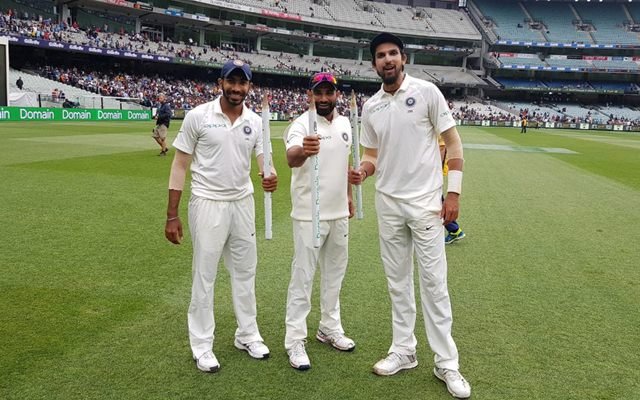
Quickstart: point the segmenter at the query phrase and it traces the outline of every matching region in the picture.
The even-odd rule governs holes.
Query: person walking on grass
[[[305,348],[307,333],[306,320],[311,308],[311,295],[316,266],[320,268],[321,279],[320,290],[320,304],[321,316],[316,339],[341,351],[351,351],[355,349],[355,342],[345,335],[341,322],[339,297],[348,262],[348,246],[349,218],[353,216],[351,189],[347,177],[351,144],[351,128],[349,119],[338,114],[335,106],[339,96],[336,78],[331,74],[322,72],[312,75],[308,91],[315,105],[315,110],[309,110],[294,120],[285,133],[285,142],[288,165],[292,168],[291,191],[294,249],[287,300],[285,345],[291,367],[300,370],[310,369],[311,364]],[[319,189],[321,198],[320,217],[321,246],[314,248],[311,197],[311,174],[313,166],[308,158],[314,155],[319,156]],[[317,135],[310,134],[309,112],[317,112]]]
[[[156,125],[152,132],[152,136],[161,148],[160,156],[164,156],[168,153],[168,148],[166,145],[166,138],[172,115],[172,111],[165,95],[161,93],[158,97],[158,105],[155,117],[156,121]]]
[[[361,140],[364,150],[360,168],[350,170],[349,179],[352,184],[359,184],[368,177],[377,174],[375,202],[378,220],[380,250],[392,304],[392,318],[393,338],[387,356],[374,365],[373,373],[384,376],[393,375],[402,370],[417,367],[415,327],[416,313],[413,273],[414,254],[417,261],[422,309],[428,341],[435,356],[434,376],[446,383],[448,391],[456,398],[468,398],[471,393],[470,385],[459,372],[459,359],[457,347],[452,337],[452,311],[447,285],[447,264],[445,250],[443,225],[457,219],[462,181],[463,154],[461,141],[446,101],[439,89],[432,83],[409,76],[404,70],[407,59],[403,43],[397,36],[383,32],[372,39],[370,46],[373,67],[383,81],[381,89],[364,104],[362,115]],[[448,194],[441,202],[443,179],[437,135],[442,135],[449,157]]]
[[[222,95],[215,100],[198,106],[187,114],[173,144],[176,152],[171,168],[165,237],[172,243],[181,244],[184,229],[178,211],[187,169],[191,168],[191,198],[189,202],[189,225],[193,246],[191,302],[188,311],[188,330],[192,355],[198,369],[205,372],[217,372],[221,366],[213,352],[215,326],[214,313],[214,285],[221,256],[230,275],[233,303],[237,324],[234,345],[256,359],[267,359],[270,353],[258,329],[255,290],[255,281],[257,261],[254,198],[254,189],[250,177],[252,152],[254,153],[262,176],[263,154],[262,120],[243,103],[251,86],[252,73],[248,65],[238,60],[225,62],[218,82],[222,89]],[[262,188],[269,193],[277,189],[277,172],[273,170],[271,176],[262,180]]]

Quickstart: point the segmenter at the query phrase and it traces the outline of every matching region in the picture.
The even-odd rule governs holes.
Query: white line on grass
[[[491,150],[506,151],[518,152],[535,153],[548,153],[571,154],[578,154],[577,152],[570,150],[562,148],[531,147],[523,146],[504,145],[490,144],[483,144],[466,143],[462,146],[465,148],[472,149]]]

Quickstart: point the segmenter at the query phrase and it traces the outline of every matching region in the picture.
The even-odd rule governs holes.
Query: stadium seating
[[[379,3],[375,6],[384,12],[377,16],[385,27],[392,27],[395,29],[399,27],[408,30],[427,32],[434,32],[434,28],[427,21],[431,19],[429,16],[429,12],[425,10],[419,10],[411,7]]]
[[[550,120],[553,116],[561,118],[561,113],[554,107],[550,107],[543,105],[537,105],[525,102],[507,101],[496,101],[495,104],[500,107],[507,110],[512,113],[520,115],[520,110],[528,110],[529,117],[536,115],[543,115],[547,114]]]
[[[80,107],[87,108],[138,109],[142,108],[139,104],[131,102],[123,102],[117,99],[110,97],[103,97],[88,91],[56,81],[51,80],[25,71],[18,71],[10,68],[9,78],[10,82],[14,82],[21,76],[24,83],[22,91],[30,92],[42,95],[43,106],[61,106],[63,99],[53,99],[51,95],[55,88],[64,93],[66,98],[72,101],[80,103]],[[11,84],[12,90],[18,90],[14,83]]]
[[[495,77],[495,80],[502,84],[506,88],[521,88],[525,89],[530,88],[546,88],[547,86],[541,81],[535,79],[531,80],[525,79],[505,78],[499,77]]]
[[[638,63],[632,61],[616,60],[593,60],[593,66],[600,69],[616,69],[636,71],[640,69]]]
[[[584,81],[578,80],[572,80],[574,81],[566,80],[546,80],[542,82],[549,88],[552,89],[567,89],[584,90],[588,90],[593,89],[589,83]]]
[[[627,4],[625,4],[625,5],[635,23],[640,23],[640,3],[636,2],[636,3],[631,2]]]
[[[601,106],[598,111],[609,119],[612,115],[614,120],[624,120],[635,121],[640,120],[640,111],[624,107],[614,106]]]
[[[499,60],[502,65],[530,66],[533,67],[544,67],[548,65],[536,56],[535,58],[521,57],[501,57]]]
[[[480,34],[466,14],[457,10],[412,8],[405,6],[360,0],[332,0],[326,3],[318,4],[308,0],[223,0],[231,4],[240,4],[254,8],[258,13],[262,10],[268,10],[276,12],[285,12],[292,15],[323,20],[329,20],[330,24],[347,29],[357,26],[362,29],[375,31],[377,26],[387,28],[397,33],[408,33],[420,35],[433,34],[458,36],[480,40]],[[421,15],[415,19],[416,14]]]
[[[622,26],[624,21],[628,20],[624,11],[624,5],[613,3],[603,8],[601,4],[595,4],[580,2],[573,5],[583,20],[588,20],[592,22],[596,30],[592,32],[598,44],[611,44],[615,43],[622,44],[640,44],[638,33],[626,31]]]
[[[571,4],[566,3],[546,2],[527,2],[525,5],[534,20],[540,20],[546,25],[547,29],[545,33],[549,41],[553,42],[566,43],[572,42],[581,43],[592,43],[592,40],[588,32],[577,30],[571,21],[576,20],[576,16],[571,8]]]
[[[494,30],[499,39],[544,42],[545,38],[539,30],[534,30],[530,29],[528,24],[524,22],[527,17],[517,3],[497,2],[490,0],[477,0],[476,3],[481,11],[484,15],[491,18],[495,23]]]
[[[456,100],[452,101],[453,107],[452,112],[455,119],[462,119],[479,120],[488,119],[502,121],[513,121],[517,119],[518,115],[510,111],[504,110],[492,104],[485,104],[471,99],[464,101]]]
[[[547,58],[546,61],[550,67],[567,68],[593,68],[593,64],[590,60],[574,59],[561,59]]]
[[[560,107],[565,115],[579,118],[586,119],[590,117],[595,120],[596,119],[601,120],[603,116],[594,109],[596,108],[581,105],[577,104],[559,104],[558,107]]]

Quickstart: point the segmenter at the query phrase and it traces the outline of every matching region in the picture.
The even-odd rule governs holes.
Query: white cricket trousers
[[[189,224],[193,243],[192,288],[191,302],[188,311],[188,326],[190,343],[194,357],[199,357],[206,352],[212,350],[215,330],[214,309],[214,284],[221,255],[230,276],[233,303],[237,324],[235,336],[241,343],[245,343],[263,340],[259,332],[256,319],[255,281],[257,259],[255,228],[255,215],[253,195],[236,201],[218,201],[192,196],[189,205]]]
[[[416,315],[416,306],[414,288],[414,267],[413,260],[414,252],[417,259],[421,302],[428,342],[435,355],[435,365],[440,368],[459,370],[458,350],[452,337],[452,313],[447,284],[447,265],[444,240],[444,229],[440,215],[441,207],[441,193],[437,191],[423,198],[407,202],[376,192],[376,206],[378,221],[381,256],[387,280],[392,307],[393,340],[389,351],[401,354],[415,354],[417,342],[414,334]]]
[[[348,218],[320,222],[321,244],[320,248],[314,248],[312,239],[313,222],[293,220],[294,254],[291,269],[291,277],[287,295],[285,349],[290,349],[295,341],[307,339],[307,325],[306,320],[311,308],[311,295],[316,266],[320,267],[320,306],[321,316],[319,327],[325,334],[344,333],[341,322],[339,297],[348,262],[348,235],[349,227]]]

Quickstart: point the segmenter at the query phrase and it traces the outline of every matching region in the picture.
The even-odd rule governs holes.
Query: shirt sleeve
[[[286,151],[295,146],[303,147],[303,140],[307,133],[305,127],[299,122],[294,121],[287,129],[285,140],[285,145]]]
[[[441,91],[434,85],[431,89],[428,98],[432,101],[429,101],[429,117],[433,123],[434,129],[438,135],[450,128],[456,125],[448,105]]]
[[[378,139],[374,129],[371,125],[369,115],[368,107],[364,106],[362,112],[361,126],[360,133],[360,144],[364,147],[374,149],[378,149]]]
[[[187,113],[178,132],[177,136],[173,143],[173,147],[187,154],[193,154],[199,138],[200,134],[196,112],[192,111]]]

